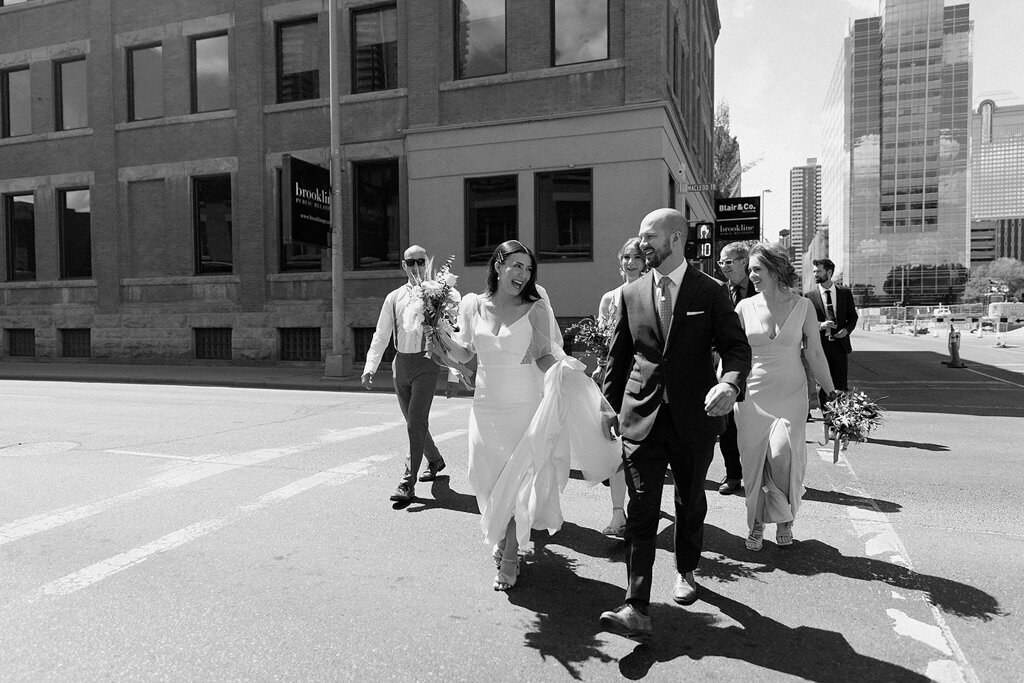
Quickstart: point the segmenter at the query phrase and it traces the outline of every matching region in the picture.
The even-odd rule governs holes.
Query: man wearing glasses
[[[427,254],[424,248],[414,244],[405,251],[402,267],[408,278],[407,283],[386,295],[367,356],[361,379],[362,385],[369,391],[372,387],[373,377],[389,341],[393,340],[396,350],[392,368],[394,387],[407,426],[409,447],[404,476],[390,500],[401,503],[409,503],[415,496],[414,488],[423,456],[428,460],[427,469],[418,479],[424,482],[432,481],[446,465],[429,432],[429,414],[437,383],[440,367],[425,355],[425,336],[422,330],[408,332],[400,322],[412,288],[427,276]]]
[[[757,293],[748,277],[748,247],[746,242],[734,242],[727,245],[722,249],[718,266],[726,279],[725,284],[734,308],[740,300],[753,296]],[[737,431],[734,415],[730,412],[727,416],[727,424],[725,430],[719,437],[719,445],[726,468],[726,475],[720,483],[718,490],[721,495],[729,495],[739,492],[742,484],[742,471],[737,443]]]

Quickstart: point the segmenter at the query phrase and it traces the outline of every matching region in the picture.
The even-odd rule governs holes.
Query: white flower
[[[458,277],[450,272],[446,272],[442,277],[442,282],[452,288],[454,288],[456,284]]]
[[[442,284],[437,282],[433,280],[427,280],[422,283],[422,288],[424,293],[428,295],[439,294],[442,289]]]

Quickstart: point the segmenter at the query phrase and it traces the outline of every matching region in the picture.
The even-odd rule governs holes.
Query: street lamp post
[[[765,241],[764,227],[765,223],[764,219],[765,211],[765,194],[773,191],[767,188],[762,190],[761,194],[760,211],[760,224],[759,229],[761,241]]]
[[[332,307],[331,351],[326,359],[324,373],[326,377],[339,377],[345,375],[347,370],[344,353],[345,334],[346,330],[344,319],[344,272],[342,218],[342,173],[340,131],[340,112],[338,100],[340,95],[340,71],[334,66],[339,63],[340,53],[339,39],[337,35],[336,0],[328,0],[329,47],[329,64],[330,173],[332,194],[330,206],[331,241]]]

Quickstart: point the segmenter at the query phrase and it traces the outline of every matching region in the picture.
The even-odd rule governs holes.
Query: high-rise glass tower
[[[971,265],[1005,257],[1020,259],[1024,256],[1024,105],[999,107],[991,100],[984,100],[972,117],[971,136]]]
[[[821,167],[815,158],[809,158],[805,165],[792,168],[790,172],[790,243],[791,255],[799,274],[802,257],[814,236],[821,219]]]
[[[969,231],[967,208],[967,171],[971,83],[971,24],[968,4],[944,6],[943,0],[881,0],[881,15],[853,22],[840,55],[824,110],[823,196],[822,221],[829,226],[829,256],[861,305],[952,303],[961,294],[967,278]]]

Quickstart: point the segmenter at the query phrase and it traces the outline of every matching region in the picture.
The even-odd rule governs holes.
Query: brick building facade
[[[213,359],[251,362],[320,361],[331,351],[331,256],[328,249],[284,243],[281,226],[281,164],[287,154],[328,168],[330,143],[328,0],[185,0],[169,3],[103,0],[0,0],[0,193],[3,227],[0,255],[0,352],[6,357],[85,357],[121,361]],[[618,284],[615,254],[648,210],[674,205],[695,220],[713,218],[710,196],[684,193],[685,186],[710,179],[714,45],[720,28],[716,0],[447,0],[380,2],[336,0],[340,84],[345,364],[350,368],[364,352],[384,294],[403,280],[398,261],[407,245],[418,242],[442,258],[453,253],[461,290],[480,290],[485,280],[483,263],[496,244],[515,236],[540,254],[539,274],[561,319],[592,314],[602,293]]]

